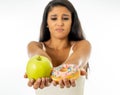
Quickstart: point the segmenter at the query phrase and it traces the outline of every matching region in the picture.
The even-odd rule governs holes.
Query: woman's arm
[[[32,41],[28,44],[27,48],[28,52],[28,55],[30,58],[35,55],[39,55],[47,57],[50,61],[52,61],[49,55],[43,50],[41,49],[43,48],[42,43],[34,41]]]
[[[87,78],[87,65],[91,50],[91,44],[86,40],[81,40],[83,41],[79,41],[74,44],[73,51],[74,51],[72,55],[65,61],[65,64],[76,64],[81,63],[80,66],[82,68],[80,74],[84,76],[85,74]],[[62,81],[61,79],[58,84],[56,81],[53,81],[53,85],[55,85],[59,84],[61,88],[64,88],[65,86],[69,88],[71,86],[73,86],[73,88],[76,84],[74,79],[72,80],[71,78],[70,80],[65,78],[64,80],[64,77]]]
[[[82,67],[86,66],[87,63],[91,52],[91,43],[90,45],[89,41],[85,40],[80,41],[76,42],[73,48],[73,52],[74,51],[72,55],[67,59],[69,60],[66,60],[66,64],[72,64],[70,63],[78,64]]]
[[[81,41],[80,41],[75,44],[73,48],[74,53],[72,54],[66,62],[66,63],[70,64],[68,63],[76,63],[76,65],[79,61],[83,61],[82,62],[84,66],[87,62],[88,61],[91,49],[91,46],[89,42],[85,40]],[[29,57],[31,57],[35,55],[41,55],[46,57],[50,59],[51,61],[51,59],[48,54],[44,51],[41,49],[43,48],[41,43],[33,41],[29,43],[27,49],[28,49],[28,53]],[[38,82],[42,79],[38,79],[37,81],[31,80],[29,80],[28,85],[31,86],[32,86],[36,89],[40,87],[40,88],[44,88],[46,83],[44,85],[44,80],[45,82],[46,80],[45,78],[42,83]],[[75,86],[73,85],[75,85],[75,81],[73,81],[73,83],[71,79],[71,85]],[[63,87],[65,86],[65,85],[64,85],[61,83],[58,84],[62,87]],[[70,84],[66,84],[66,85],[66,87],[68,86],[69,88]],[[55,81],[54,84],[55,85],[56,85]],[[86,73],[82,74],[85,75],[85,74]],[[64,81],[66,80],[61,80]],[[66,81],[65,83],[67,83]]]
[[[33,41],[29,43],[27,47],[28,53],[28,55],[31,59],[32,56],[37,55],[45,56],[45,57],[49,58],[50,62],[51,60],[51,59],[45,51],[41,49],[43,48],[41,43]],[[30,79],[28,82],[28,86],[31,87],[32,85],[34,89],[36,89],[41,88],[41,89],[50,85],[48,84],[51,83],[51,78],[39,78],[35,81],[34,79]],[[25,72],[24,78],[27,78],[27,74]]]

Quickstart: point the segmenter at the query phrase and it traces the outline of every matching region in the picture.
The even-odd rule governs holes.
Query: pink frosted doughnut
[[[63,64],[59,66],[54,68],[52,72],[51,78],[55,81],[59,81],[64,78],[71,79],[72,78],[73,79],[77,79],[80,75],[80,70],[79,66],[72,64]]]

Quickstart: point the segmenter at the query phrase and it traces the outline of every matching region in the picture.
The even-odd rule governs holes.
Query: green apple
[[[29,79],[31,79],[31,78],[36,80],[36,79],[44,77],[50,77],[50,76],[52,69],[52,65],[49,59],[46,57],[38,55],[36,55],[34,56],[28,60],[28,62],[26,68],[26,73]]]

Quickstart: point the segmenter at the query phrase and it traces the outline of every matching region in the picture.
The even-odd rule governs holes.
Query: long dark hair
[[[75,41],[84,40],[85,39],[81,25],[76,11],[74,7],[71,3],[72,2],[70,2],[67,0],[53,0],[48,3],[48,4],[45,8],[42,21],[40,32],[40,35],[39,42],[43,42],[49,40],[50,38],[50,34],[49,30],[47,26],[47,17],[49,12],[53,7],[58,6],[64,6],[65,7],[71,12],[72,16],[72,21],[71,30],[68,36],[68,40],[71,41]]]
[[[42,21],[40,32],[40,35],[39,42],[43,42],[49,40],[50,38],[50,34],[49,30],[47,26],[47,17],[49,12],[53,7],[58,6],[63,6],[65,7],[71,12],[72,16],[72,21],[71,30],[68,36],[68,40],[71,41],[77,41],[84,40],[85,38],[85,36],[84,36],[80,21],[78,17],[78,15],[74,7],[71,2],[70,2],[67,0],[52,0],[52,2],[51,0],[45,8]],[[88,72],[89,64],[90,63],[87,63],[86,72]]]

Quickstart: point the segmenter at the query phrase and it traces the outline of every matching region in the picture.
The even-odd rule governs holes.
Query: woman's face
[[[48,14],[47,21],[48,26],[51,36],[52,37],[56,38],[61,39],[67,38],[71,28],[72,21],[72,17],[70,12],[66,7],[60,6],[56,6],[54,7],[50,10]]]

